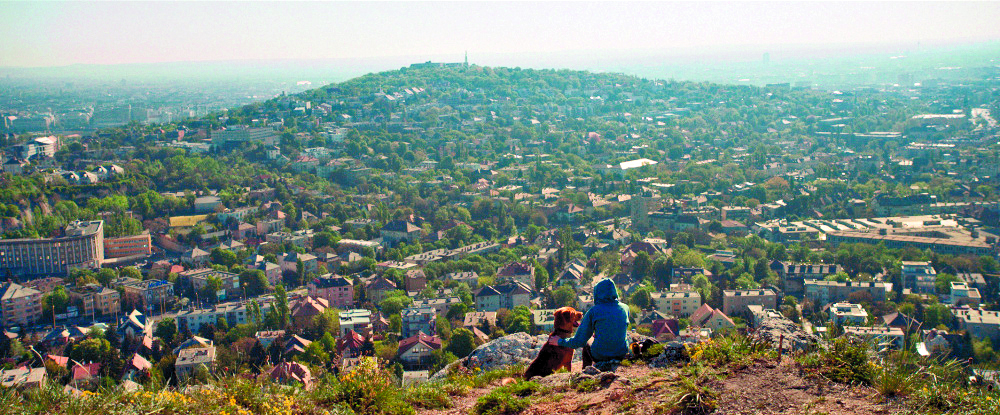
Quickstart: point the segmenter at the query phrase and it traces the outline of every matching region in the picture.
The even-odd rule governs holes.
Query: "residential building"
[[[84,315],[92,315],[99,316],[110,315],[121,311],[120,295],[117,290],[107,288],[98,284],[90,284],[79,287],[76,287],[66,290],[70,300],[77,304]]]
[[[507,281],[518,282],[523,284],[533,290],[536,288],[534,274],[535,272],[534,265],[529,262],[512,262],[498,268],[496,275],[500,280]]]
[[[339,309],[345,309],[354,306],[354,287],[352,281],[344,277],[327,274],[314,279],[307,284],[308,292],[309,297],[323,298],[327,300],[331,306]]]
[[[979,290],[976,288],[970,288],[966,282],[953,282],[950,283],[950,288],[949,305],[958,306],[967,305],[971,307],[977,307],[983,302]]]
[[[654,306],[656,310],[679,318],[687,318],[696,310],[701,306],[702,300],[700,293],[696,291],[670,291],[666,292],[656,292],[650,293]]]
[[[965,308],[951,309],[958,320],[960,327],[977,339],[982,339],[989,338],[994,343],[1000,342],[1000,311],[993,311]]]
[[[279,257],[279,264],[283,272],[287,272],[298,273],[298,262],[301,261],[303,265],[303,271],[306,275],[318,272],[318,261],[317,257],[311,254],[307,253],[300,254],[294,251],[293,251]]]
[[[406,291],[411,292],[418,292],[426,287],[427,283],[427,278],[423,270],[416,269],[406,271],[404,278],[404,286]]]
[[[443,297],[431,298],[415,300],[412,305],[414,307],[430,307],[434,309],[438,315],[442,315],[446,314],[451,306],[458,304],[462,302],[460,298],[452,296],[445,296]]]
[[[373,320],[371,310],[363,309],[342,310],[339,315],[340,321],[340,328],[341,336],[345,335],[350,331],[354,331],[367,337],[370,336],[373,329],[372,320]]]
[[[701,304],[703,305],[690,316],[690,323],[692,327],[710,328],[712,332],[717,332],[721,330],[736,330],[736,323],[727,315],[719,309],[715,309],[707,304]]]
[[[190,266],[205,266],[210,262],[211,258],[210,253],[197,247],[195,247],[181,254],[181,262]]]
[[[27,276],[32,275],[66,275],[71,268],[83,268],[98,269],[105,260],[104,245],[104,221],[76,221],[67,225],[63,237],[42,238],[0,239],[0,272],[9,275]]]
[[[21,389],[36,388],[40,387],[45,384],[47,377],[47,370],[43,367],[38,368],[20,367],[17,368],[0,371],[0,387]]]
[[[131,258],[146,257],[152,254],[152,246],[150,234],[147,230],[137,235],[117,237],[109,237],[104,239],[104,248],[105,258]]]
[[[805,292],[805,297],[813,301],[817,304],[822,305],[838,302],[851,300],[851,295],[857,293],[867,293],[860,295],[870,296],[873,301],[885,301],[887,297],[887,293],[892,290],[892,283],[876,282],[843,282],[819,280],[807,280],[804,282]]]
[[[566,264],[561,272],[555,278],[557,286],[569,285],[575,289],[580,287],[583,275],[587,268],[585,262],[578,258],[571,261]],[[526,276],[522,278],[530,280],[530,284],[526,284],[524,285],[532,289],[536,289],[532,272],[530,279]]]
[[[193,333],[198,333],[202,325],[208,324],[215,325],[220,318],[225,320],[230,327],[234,327],[240,324],[246,324],[253,321],[255,317],[250,315],[247,308],[248,303],[242,302],[229,302],[217,304],[210,308],[186,310],[178,313],[175,319],[180,331],[187,330]],[[267,301],[257,303],[261,310],[261,318],[271,309],[272,302]]]
[[[539,333],[551,333],[554,329],[554,313],[556,309],[541,309],[539,310],[531,310],[532,316],[532,323]]]
[[[367,299],[375,304],[379,304],[389,293],[397,290],[397,287],[395,283],[381,276],[378,277],[367,285],[366,290]]]
[[[902,330],[898,328],[881,326],[877,327],[843,326],[844,334],[848,336],[855,336],[870,341],[878,348],[887,348],[902,349],[904,342],[904,334]]]
[[[180,351],[174,363],[175,373],[179,380],[183,381],[192,376],[199,366],[204,366],[210,374],[213,371],[216,354],[216,349],[213,345],[208,347],[190,348],[184,349]]]
[[[219,282],[219,288],[214,294],[218,301],[223,301],[230,298],[240,298],[243,294],[238,274],[206,268],[180,272],[179,277],[187,282],[195,292],[201,293],[209,284],[209,281],[214,280]]]
[[[902,280],[904,289],[909,289],[915,293],[927,293],[931,294],[936,292],[936,282],[937,272],[928,261],[902,261]]]
[[[444,275],[443,279],[447,281],[465,282],[472,290],[478,287],[478,281],[479,277],[478,273],[474,272],[453,272],[448,274]]]
[[[17,326],[26,327],[34,324],[42,317],[42,294],[40,291],[22,286],[12,282],[7,282],[0,285],[0,317],[2,317],[3,327],[8,328]]]
[[[749,316],[749,312],[748,305],[759,305],[771,309],[776,309],[778,297],[775,291],[768,289],[760,289],[758,290],[724,290],[723,307],[723,312],[728,316],[740,315]]]
[[[261,261],[255,265],[255,268],[264,272],[269,284],[272,286],[275,286],[282,283],[282,271],[279,265],[274,263],[265,261]]]
[[[468,328],[475,327],[496,327],[496,312],[471,311],[465,314],[462,327]]]
[[[418,241],[421,235],[421,228],[407,221],[396,220],[388,223],[380,230],[382,241],[382,245],[388,248],[394,247],[400,243],[412,244]]]
[[[428,333],[435,333],[435,321],[437,317],[437,313],[434,308],[426,306],[421,307],[410,307],[401,311],[401,335],[404,337],[409,337],[419,332]]]
[[[194,202],[194,209],[196,214],[200,214],[211,213],[215,212],[217,208],[221,207],[222,205],[221,199],[217,196],[202,196],[196,198]]]
[[[65,281],[61,278],[57,277],[45,277],[24,282],[22,286],[35,289],[43,293],[48,293],[55,289],[55,287],[64,285]]]
[[[860,326],[867,324],[869,315],[865,309],[859,304],[854,304],[845,302],[841,302],[831,305],[829,312],[831,322],[836,325],[841,326],[841,325]]]
[[[174,284],[168,281],[151,279],[140,281],[135,280],[127,282],[120,286],[123,290],[122,301],[125,308],[137,308],[147,312],[154,310],[162,310],[173,303],[174,289]]]
[[[496,311],[502,308],[511,309],[518,306],[529,306],[531,291],[524,284],[514,283],[507,283],[494,286],[485,286],[475,295],[476,309],[479,311]]]
[[[440,338],[422,333],[418,333],[410,337],[400,340],[398,347],[398,353],[399,359],[407,369],[414,369],[425,368],[430,364],[432,356],[432,352],[441,348],[443,342]]]
[[[126,315],[119,318],[117,326],[117,334],[122,338],[140,338],[152,335],[153,327],[144,315],[137,310],[133,309],[133,311]]]
[[[323,314],[330,307],[328,301],[322,298],[316,298],[307,296],[294,302],[291,306],[290,310],[292,323],[295,328],[301,329],[313,326],[313,322],[315,318]]]
[[[274,341],[279,340],[285,336],[285,330],[270,330],[268,331],[258,331],[255,335],[255,337],[263,348],[268,348]]]
[[[771,262],[770,268],[777,273],[783,284],[783,290],[785,295],[801,296],[804,292],[804,281],[808,279],[813,280],[823,280],[826,276],[836,274],[842,270],[841,265],[831,264],[797,264],[784,262],[775,260]]]

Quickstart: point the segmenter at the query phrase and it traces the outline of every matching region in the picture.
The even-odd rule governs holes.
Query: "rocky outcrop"
[[[802,327],[783,316],[769,316],[762,319],[754,334],[754,336],[765,342],[772,344],[775,348],[779,348],[779,343],[784,351],[794,351],[805,350],[818,345],[822,345],[822,339],[815,335],[805,331]]]
[[[650,366],[659,368],[669,366],[676,362],[686,362],[688,358],[687,350],[684,343],[676,341],[672,341],[664,344],[663,351],[649,362]]]
[[[548,335],[532,336],[526,333],[520,332],[495,339],[478,347],[468,356],[450,364],[432,376],[430,380],[442,379],[457,366],[471,369],[476,368],[486,371],[518,364],[527,365],[536,357],[542,346],[548,340]],[[575,351],[574,356],[574,361],[579,361],[581,357],[580,351]]]

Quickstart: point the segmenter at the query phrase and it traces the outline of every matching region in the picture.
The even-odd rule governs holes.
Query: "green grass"
[[[449,392],[440,383],[428,383],[408,388],[403,394],[403,399],[415,408],[430,409],[444,409],[451,408],[453,405]]]
[[[532,381],[524,381],[497,388],[485,395],[479,398],[473,409],[473,414],[478,415],[507,415],[516,414],[521,412],[529,407],[531,402],[529,397],[541,390],[541,386]]]

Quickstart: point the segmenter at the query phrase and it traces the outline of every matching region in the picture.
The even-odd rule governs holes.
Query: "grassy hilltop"
[[[359,366],[338,376],[327,374],[308,390],[297,384],[282,384],[245,374],[215,378],[203,385],[184,388],[127,392],[121,389],[101,390],[73,398],[56,385],[23,393],[0,390],[0,413],[133,414],[408,414],[418,413],[496,415],[503,414],[560,414],[581,413],[654,414],[763,413],[842,414],[901,413],[924,414],[1000,414],[1000,393],[970,384],[966,367],[955,361],[928,360],[900,352],[875,354],[867,344],[836,340],[825,350],[781,356],[770,347],[751,338],[736,335],[688,347],[689,360],[656,369],[645,358],[627,362],[613,374],[556,373],[550,377],[506,384],[501,380],[518,375],[524,368],[512,367],[485,372],[462,368],[453,370],[444,381],[401,387],[397,378],[374,358],[364,360]],[[660,346],[652,347],[648,359],[659,353]]]

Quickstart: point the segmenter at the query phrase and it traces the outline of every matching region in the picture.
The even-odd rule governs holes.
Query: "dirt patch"
[[[720,392],[719,405],[716,412],[727,414],[818,414],[823,413],[831,415],[844,414],[887,414],[895,412],[892,407],[878,402],[877,394],[869,388],[848,386],[830,382],[816,375],[799,370],[790,358],[786,357],[779,362],[758,363],[737,372],[713,386]]]
[[[792,414],[799,415],[826,414],[831,415],[890,414],[899,412],[899,406],[880,402],[875,392],[869,388],[840,385],[799,369],[790,358],[786,357],[779,362],[758,362],[746,368],[723,374],[724,380],[711,380],[708,384],[718,395],[716,414]],[[575,414],[601,415],[672,414],[671,396],[677,391],[678,381],[683,374],[679,368],[655,369],[643,364],[627,367],[617,369],[617,378],[608,383],[580,389],[570,386],[571,374],[556,374],[547,379],[535,379],[550,390],[546,393],[534,396],[530,407],[521,413],[525,415]],[[446,415],[469,414],[477,399],[499,385],[495,384],[487,388],[473,390],[465,397],[453,397],[455,406],[447,410],[418,412],[423,414]],[[580,367],[574,367],[574,373],[579,371]]]

